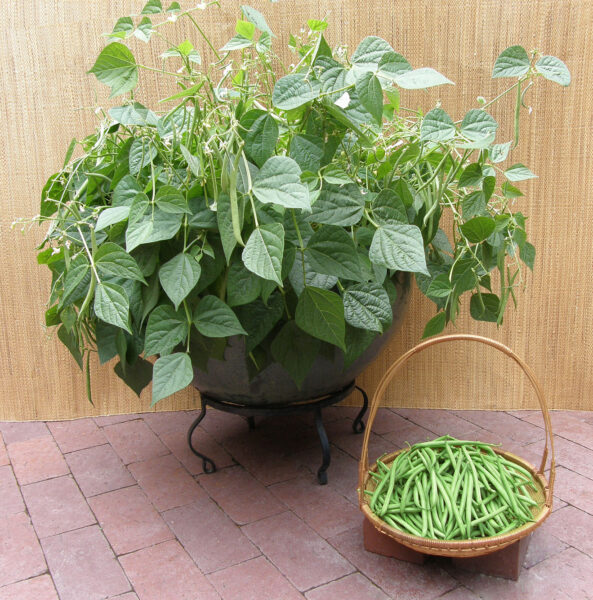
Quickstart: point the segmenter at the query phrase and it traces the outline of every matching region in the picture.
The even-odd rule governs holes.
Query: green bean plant
[[[424,336],[435,335],[458,316],[461,297],[469,295],[469,311],[475,319],[501,323],[506,305],[521,281],[522,263],[532,268],[535,248],[526,240],[525,216],[511,208],[521,194],[515,183],[536,176],[523,164],[502,165],[518,142],[519,116],[525,92],[540,77],[568,86],[571,74],[561,60],[512,45],[497,58],[492,77],[511,79],[511,85],[491,100],[480,98],[457,123],[438,105],[425,112],[405,107],[406,92],[453,83],[433,68],[414,68],[381,37],[365,37],[350,55],[342,45],[332,49],[323,35],[329,23],[315,18],[288,41],[294,64],[285,66],[274,51],[275,36],[260,11],[242,5],[235,36],[218,50],[200,23],[201,10],[218,10],[206,2],[184,11],[176,1],[164,10],[159,0],[149,0],[138,15],[120,17],[90,72],[123,101],[103,114],[95,132],[70,144],[62,169],[50,177],[42,192],[39,222],[49,226],[37,259],[51,269],[52,281],[46,320],[88,375],[90,355],[96,351],[102,363],[119,356],[115,371],[138,394],[152,379],[154,403],[191,383],[194,367],[204,368],[209,358],[222,359],[228,336],[244,336],[250,371],[257,374],[273,361],[282,364],[299,385],[318,353],[342,352],[347,367],[391,324],[396,272],[414,273],[420,290],[436,304],[436,314],[426,325]],[[140,73],[147,70],[175,83],[176,92],[148,108],[134,99]],[[496,143],[498,124],[487,109],[508,94],[515,94],[515,139]],[[138,64],[128,45],[156,41],[167,44],[157,66]],[[175,21],[192,23],[196,38],[172,42]],[[438,227],[446,213],[448,232]]]

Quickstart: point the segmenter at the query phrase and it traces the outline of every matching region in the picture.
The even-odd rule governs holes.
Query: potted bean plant
[[[259,11],[243,5],[234,36],[221,48],[215,47],[200,24],[201,10],[218,10],[206,3],[185,10],[176,2],[165,8],[159,0],[150,0],[136,15],[119,18],[89,73],[108,86],[118,105],[101,114],[96,130],[69,145],[63,168],[49,178],[42,192],[39,222],[48,228],[37,259],[53,273],[46,318],[88,377],[89,357],[97,351],[101,364],[116,358],[115,371],[137,394],[152,381],[153,404],[195,381],[199,389],[246,404],[299,400],[332,391],[353,378],[376,353],[402,315],[411,278],[435,305],[435,316],[425,325],[424,336],[436,335],[457,318],[463,298],[474,319],[500,323],[526,266],[532,269],[535,249],[526,239],[525,216],[512,207],[521,194],[516,183],[536,176],[527,167],[508,159],[519,138],[519,115],[525,90],[542,78],[567,86],[571,77],[562,60],[511,46],[498,56],[491,76],[510,82],[495,99],[480,98],[457,122],[439,105],[421,111],[406,108],[407,91],[453,83],[431,67],[415,68],[385,40],[366,36],[353,51],[327,44],[325,20],[310,19],[300,34],[288,38],[293,64],[285,65],[274,51],[278,40]],[[175,84],[174,93],[147,107],[133,97],[146,69]],[[514,97],[514,140],[497,140],[498,123],[488,111],[492,103]],[[140,65],[131,50],[134,44],[163,43],[163,51],[157,65]],[[176,22],[192,23],[194,35],[171,44]]]

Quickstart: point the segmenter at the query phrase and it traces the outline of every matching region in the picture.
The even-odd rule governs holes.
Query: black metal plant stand
[[[359,391],[363,398],[363,406],[354,420],[352,426],[354,433],[359,434],[363,432],[365,427],[362,419],[368,408],[368,397],[365,390],[352,381],[339,391],[303,402],[291,404],[269,404],[265,406],[248,406],[240,405],[214,398],[206,393],[201,393],[201,411],[189,428],[187,437],[189,446],[192,452],[202,460],[203,468],[205,473],[212,473],[217,470],[213,460],[201,453],[193,446],[192,437],[194,431],[206,415],[207,406],[231,413],[246,417],[250,429],[255,429],[255,416],[276,416],[314,411],[315,426],[320,440],[322,453],[322,463],[317,472],[318,481],[322,485],[326,484],[328,480],[326,471],[330,464],[331,459],[329,441],[322,420],[322,409],[335,404],[343,400],[355,389]]]

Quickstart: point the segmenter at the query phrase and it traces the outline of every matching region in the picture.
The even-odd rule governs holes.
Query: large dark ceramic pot
[[[256,406],[261,407],[271,404],[288,404],[310,400],[341,390],[357,377],[386,344],[401,324],[408,302],[410,290],[410,274],[401,272],[396,274],[394,281],[397,291],[397,298],[393,306],[393,321],[391,327],[384,333],[376,338],[363,354],[347,369],[343,369],[343,352],[335,347],[333,357],[321,354],[315,360],[300,389],[296,385],[286,370],[278,363],[271,364],[250,381],[246,365],[245,344],[242,336],[230,337],[223,360],[210,359],[207,364],[207,371],[195,369],[194,385],[199,391],[207,394],[214,399],[243,406]]]

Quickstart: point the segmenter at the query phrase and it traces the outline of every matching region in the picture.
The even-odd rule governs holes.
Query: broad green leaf
[[[243,5],[240,7],[242,13],[246,20],[254,24],[259,30],[268,34],[273,37],[275,36],[270,28],[267,23],[264,16],[257,10],[249,6]]]
[[[133,206],[131,206],[128,227],[126,233],[126,250],[130,252],[139,245],[149,243],[171,239],[177,232],[181,226],[182,218],[182,214],[176,214],[166,213],[158,208],[148,209],[148,202],[141,214],[137,215],[132,220]]]
[[[408,224],[408,219],[406,209],[402,199],[398,193],[391,189],[382,189],[379,193],[372,201],[371,206],[374,218],[379,225],[392,225],[398,223]]]
[[[345,171],[336,165],[330,164],[324,169],[323,174],[323,178],[327,183],[335,185],[351,184],[352,180]]]
[[[310,212],[311,208],[308,189],[302,184],[300,179],[301,169],[293,159],[283,156],[273,156],[266,161],[253,181],[253,192],[258,200],[265,204],[270,203],[282,206],[286,208],[300,208]]]
[[[516,182],[534,178],[538,177],[531,170],[521,163],[517,163],[509,168],[504,173],[505,177],[510,181]]]
[[[188,223],[189,227],[205,229],[216,229],[217,225],[217,213],[208,206],[207,207],[205,198],[200,197],[189,198],[188,206],[192,214],[188,219]]]
[[[158,401],[171,395],[176,392],[181,390],[188,386],[193,380],[194,374],[191,360],[189,355],[185,353],[176,353],[160,357],[155,363],[153,369],[152,401],[151,406],[154,406]]]
[[[422,122],[420,136],[421,140],[439,142],[450,140],[455,136],[456,130],[455,125],[450,116],[441,108],[435,108],[428,112],[425,116]]]
[[[527,53],[523,47],[516,45],[505,49],[496,59],[492,74],[492,78],[515,77],[520,77],[528,72],[530,65],[530,59]]]
[[[312,31],[321,32],[325,31],[325,29],[327,29],[328,24],[327,22],[323,20],[313,19],[308,19],[307,24]]]
[[[159,270],[159,280],[165,292],[177,309],[181,303],[193,289],[196,285],[200,277],[201,271],[200,264],[191,256],[182,252],[162,265]]]
[[[154,31],[151,20],[147,17],[144,17],[140,22],[134,32],[134,34],[137,38],[146,43],[149,42]]]
[[[366,283],[364,284],[358,284],[348,287],[343,294],[344,314],[346,322],[355,327],[371,330],[381,333],[391,324],[392,318],[392,310],[388,295],[384,288],[380,284]]]
[[[227,304],[231,307],[239,306],[251,303],[259,297],[262,287],[262,280],[256,275],[250,271],[240,262],[234,262],[230,267],[228,271],[226,291],[227,295]]]
[[[371,115],[378,124],[382,123],[383,107],[383,94],[380,82],[372,72],[366,71],[359,76],[356,80],[355,87],[358,97],[362,105]]]
[[[379,227],[374,234],[369,253],[370,260],[375,264],[398,270],[411,272],[428,273],[426,263],[423,239],[420,229],[414,225],[400,224],[394,224]]]
[[[162,305],[155,308],[149,315],[146,327],[144,352],[145,356],[150,356],[158,354],[163,355],[171,353],[175,347],[186,340],[188,333],[188,324],[186,314],[182,311],[175,311],[172,306]]]
[[[346,344],[346,350],[344,354],[344,368],[347,369],[364,353],[376,337],[377,333],[371,330],[356,328],[347,324],[345,340]]]
[[[343,93],[343,88],[346,87],[346,78],[347,72],[342,64],[328,57],[323,56],[316,59],[314,68],[322,87],[322,93],[329,94],[328,98],[335,102]]]
[[[284,251],[284,229],[282,225],[278,223],[269,223],[261,225],[253,230],[242,252],[242,259],[245,266],[248,270],[265,279],[275,281],[278,285],[282,285],[281,268],[282,270],[282,259]]]
[[[60,308],[67,306],[83,298],[86,294],[91,282],[90,264],[86,255],[79,255],[76,259],[71,262],[70,267],[66,273],[64,281],[64,291],[60,303]]]
[[[187,198],[175,187],[170,185],[166,185],[159,188],[157,192],[155,201],[158,207],[165,213],[178,214],[192,214],[188,207]]]
[[[143,389],[152,382],[153,374],[153,367],[152,363],[138,357],[133,365],[126,365],[124,370],[124,368],[121,361],[116,364],[114,368],[116,375],[122,379],[126,384],[131,389],[139,396]]]
[[[101,364],[104,364],[113,358],[118,355],[118,346],[122,343],[115,340],[121,336],[125,339],[125,335],[122,329],[98,320],[96,323],[95,331],[97,346],[98,356]]]
[[[248,334],[245,341],[246,345],[246,351],[249,353],[264,340],[280,319],[284,310],[284,306],[281,295],[278,293],[272,295],[267,304],[259,299],[247,305],[241,306],[236,309],[237,314],[243,327]]]
[[[135,178],[130,175],[125,175],[118,183],[113,192],[112,199],[112,206],[114,207],[131,205],[133,201],[142,190],[136,181]]]
[[[446,323],[446,316],[445,312],[441,311],[434,317],[429,320],[424,329],[422,337],[425,338],[430,337],[436,335],[440,333],[444,330]]]
[[[502,162],[506,159],[511,148],[512,142],[508,142],[506,143],[493,145],[490,152],[490,160],[494,163],[498,163]]]
[[[304,331],[317,338],[337,346],[345,351],[345,331],[344,308],[342,301],[339,295],[331,291],[307,286],[300,296],[296,309],[295,320],[297,325]]]
[[[234,234],[233,228],[230,197],[226,194],[221,194],[218,199],[217,206],[216,218],[224,253],[228,264],[230,263],[232,253],[237,244],[237,240]]]
[[[271,50],[272,43],[272,39],[270,35],[266,32],[262,32],[259,39],[256,43],[256,48],[257,52],[265,54]]]
[[[496,180],[495,176],[489,175],[483,178],[482,185],[482,190],[486,201],[489,201],[494,191],[496,184]]]
[[[236,24],[235,31],[240,35],[252,41],[255,33],[255,25],[249,21],[245,21],[239,20]]]
[[[384,53],[379,62],[378,67],[378,75],[392,80],[399,75],[413,70],[409,62],[401,55],[395,52],[390,51],[385,53]]]
[[[294,159],[303,171],[309,171],[315,173],[320,169],[324,153],[323,148],[323,139],[319,137],[303,134],[292,136],[290,144],[290,158]]]
[[[143,323],[147,317],[156,306],[160,297],[161,291],[160,283],[157,274],[156,274],[150,278],[147,285],[142,290],[142,313],[140,321]]]
[[[155,113],[138,102],[133,103],[111,108],[108,114],[116,122],[125,125],[156,126],[158,121],[158,117]]]
[[[511,199],[520,197],[524,195],[519,189],[512,185],[506,180],[501,187],[504,197]]]
[[[571,74],[567,67],[563,61],[553,56],[545,55],[540,58],[535,65],[535,69],[547,79],[557,83],[563,86],[568,86],[571,81]]]
[[[171,3],[167,9],[166,12],[172,13],[177,12],[181,10],[180,4],[178,2],[174,1],[175,2],[171,2]]]
[[[276,83],[273,91],[272,100],[274,106],[278,109],[288,111],[299,107],[317,98],[321,91],[321,86],[320,82],[308,76],[304,73],[293,73],[280,78]]]
[[[195,177],[200,177],[201,172],[199,156],[193,155],[185,145],[180,144],[180,149],[183,156],[187,163],[190,170]]]
[[[472,163],[466,167],[460,176],[458,185],[461,187],[477,187],[481,185],[484,176],[483,174],[481,165],[478,163]]]
[[[237,335],[246,335],[246,333],[232,309],[216,296],[209,295],[202,298],[198,304],[193,315],[193,322],[200,333],[208,337],[216,338]]]
[[[97,285],[95,293],[94,310],[97,317],[105,322],[121,328],[131,333],[129,311],[129,299],[127,294],[123,287],[110,283],[102,282]]]
[[[129,17],[122,17],[118,19],[109,37],[125,38],[130,36],[134,30],[134,24],[132,19],[128,16]]]
[[[78,337],[75,333],[68,330],[65,326],[61,326],[58,330],[57,334],[59,339],[67,348],[77,363],[80,369],[83,370],[83,356],[79,347]]]
[[[465,220],[475,216],[483,216],[486,211],[487,201],[482,191],[476,191],[466,195],[462,201],[462,213]]]
[[[141,14],[159,14],[163,12],[162,4],[160,0],[149,0],[142,9]]]
[[[359,222],[364,211],[365,199],[360,190],[359,186],[352,184],[339,186],[330,184],[323,186],[319,197],[313,206],[311,215],[307,216],[307,221],[314,223],[318,223],[343,226],[347,226],[354,225]]]
[[[351,61],[356,67],[364,69],[376,69],[385,54],[393,52],[393,48],[382,38],[375,36],[368,36],[361,41],[351,58]]]
[[[118,42],[113,42],[104,48],[98,57],[94,65],[88,72],[95,74],[98,80],[107,85],[111,88],[110,98],[133,90],[136,86],[138,81],[138,68],[134,57],[128,48],[124,45]]]
[[[523,262],[529,267],[529,269],[533,271],[534,264],[536,253],[535,247],[529,242],[526,242],[520,250],[520,257]]]
[[[497,132],[498,124],[491,115],[480,109],[472,109],[466,113],[461,125],[461,132],[464,136],[473,141],[479,141],[485,139],[489,139]]]
[[[479,321],[494,322],[498,322],[498,317],[500,305],[500,300],[498,296],[494,294],[487,293],[477,294],[478,293],[472,295],[470,302],[470,314],[472,318]]]
[[[274,154],[279,134],[278,123],[269,113],[265,113],[257,118],[244,136],[245,142],[245,150],[248,156],[260,167]]]
[[[445,298],[449,296],[453,290],[453,286],[449,278],[449,273],[443,273],[434,278],[428,287],[426,291],[426,296],[433,298]]]
[[[157,154],[157,149],[155,145],[151,143],[150,138],[135,138],[130,149],[129,158],[129,170],[132,175],[137,175],[141,169],[148,165],[153,161]]]
[[[299,388],[310,370],[318,354],[320,346],[320,341],[301,330],[292,319],[284,325],[271,344],[271,350],[273,358],[285,368],[293,379]]]
[[[300,296],[306,286],[309,286],[324,289],[333,289],[339,279],[336,276],[319,273],[312,267],[309,254],[305,253],[304,258],[302,252],[296,252],[295,259],[289,274],[289,280],[297,296]]]
[[[326,225],[317,230],[307,243],[306,252],[307,257],[313,269],[319,273],[356,281],[360,280],[361,272],[359,260],[355,245],[349,234],[342,227]]]
[[[437,71],[431,68],[425,67],[405,72],[395,78],[395,83],[400,87],[407,89],[422,89],[447,84],[453,84],[453,82]]]
[[[226,52],[246,48],[254,45],[252,40],[241,35],[237,34],[226,43],[220,50],[222,52]]]
[[[146,283],[142,272],[139,266],[131,255],[124,251],[122,247],[114,243],[108,242],[100,246],[94,257],[96,267],[98,272],[101,277],[106,276],[120,277],[135,280]]]
[[[487,217],[474,217],[462,225],[460,229],[465,238],[471,243],[480,243],[489,237],[494,231],[496,224],[493,218]]]

